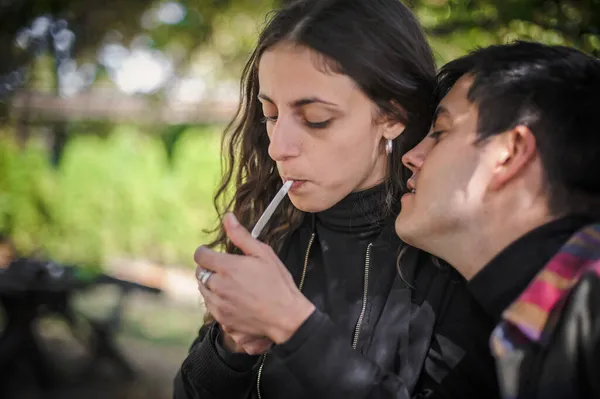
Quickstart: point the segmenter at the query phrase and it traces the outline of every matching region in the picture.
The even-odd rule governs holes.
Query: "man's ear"
[[[525,170],[530,163],[535,158],[537,151],[537,145],[535,137],[532,131],[526,125],[519,125],[514,128],[497,136],[494,140],[494,147],[492,156],[494,157],[493,174],[490,186],[491,189],[496,190],[500,188],[509,182]]]

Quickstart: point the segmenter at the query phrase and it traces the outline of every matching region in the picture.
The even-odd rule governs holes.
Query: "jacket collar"
[[[544,331],[550,313],[577,282],[583,273],[587,271],[592,271],[600,275],[600,224],[593,224],[582,229],[572,236],[568,241],[537,275],[527,288],[503,313],[503,318],[505,322],[515,327],[530,341],[539,341],[542,333],[551,335],[552,331]]]
[[[468,286],[473,295],[480,304],[496,323],[502,321],[502,312],[511,305],[528,286],[549,261],[558,253],[563,245],[579,230],[595,222],[593,218],[577,215],[570,215],[555,220],[541,226],[520,237],[503,250],[469,281]]]

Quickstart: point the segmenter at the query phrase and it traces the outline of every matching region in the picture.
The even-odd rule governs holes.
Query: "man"
[[[440,257],[452,265],[468,280],[473,295],[498,325],[491,338],[492,351],[496,358],[502,393],[507,398],[600,398],[600,223],[600,183],[600,128],[600,61],[573,49],[523,42],[478,50],[443,67],[439,75],[440,101],[430,135],[403,157],[403,163],[414,172],[408,184],[413,192],[402,197],[402,210],[396,222],[396,231],[404,241]]]

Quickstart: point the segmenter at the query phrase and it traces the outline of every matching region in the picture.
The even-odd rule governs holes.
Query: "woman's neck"
[[[353,192],[332,207],[316,214],[317,221],[326,227],[330,229],[348,233],[373,233],[381,230],[381,228],[390,218],[395,216],[395,213],[389,209],[385,184],[380,184],[371,188],[357,192]]]

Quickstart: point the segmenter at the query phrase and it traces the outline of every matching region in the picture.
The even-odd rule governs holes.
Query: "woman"
[[[233,186],[234,197],[227,207],[237,218],[228,215],[213,246],[225,246],[225,254],[201,246],[194,257],[199,266],[214,273],[199,279],[199,287],[212,318],[208,318],[175,380],[175,398],[323,398],[496,397],[494,369],[486,342],[493,324],[471,302],[459,277],[447,268],[436,266],[430,255],[405,247],[393,232],[405,179],[401,156],[427,133],[434,106],[435,70],[431,51],[413,14],[397,0],[309,0],[292,2],[274,14],[259,38],[259,42],[244,71],[242,81],[242,103],[224,148],[230,160],[217,200]],[[252,238],[248,233],[282,184],[285,179],[296,182],[260,238],[266,245]],[[397,268],[399,251],[404,253]]]

